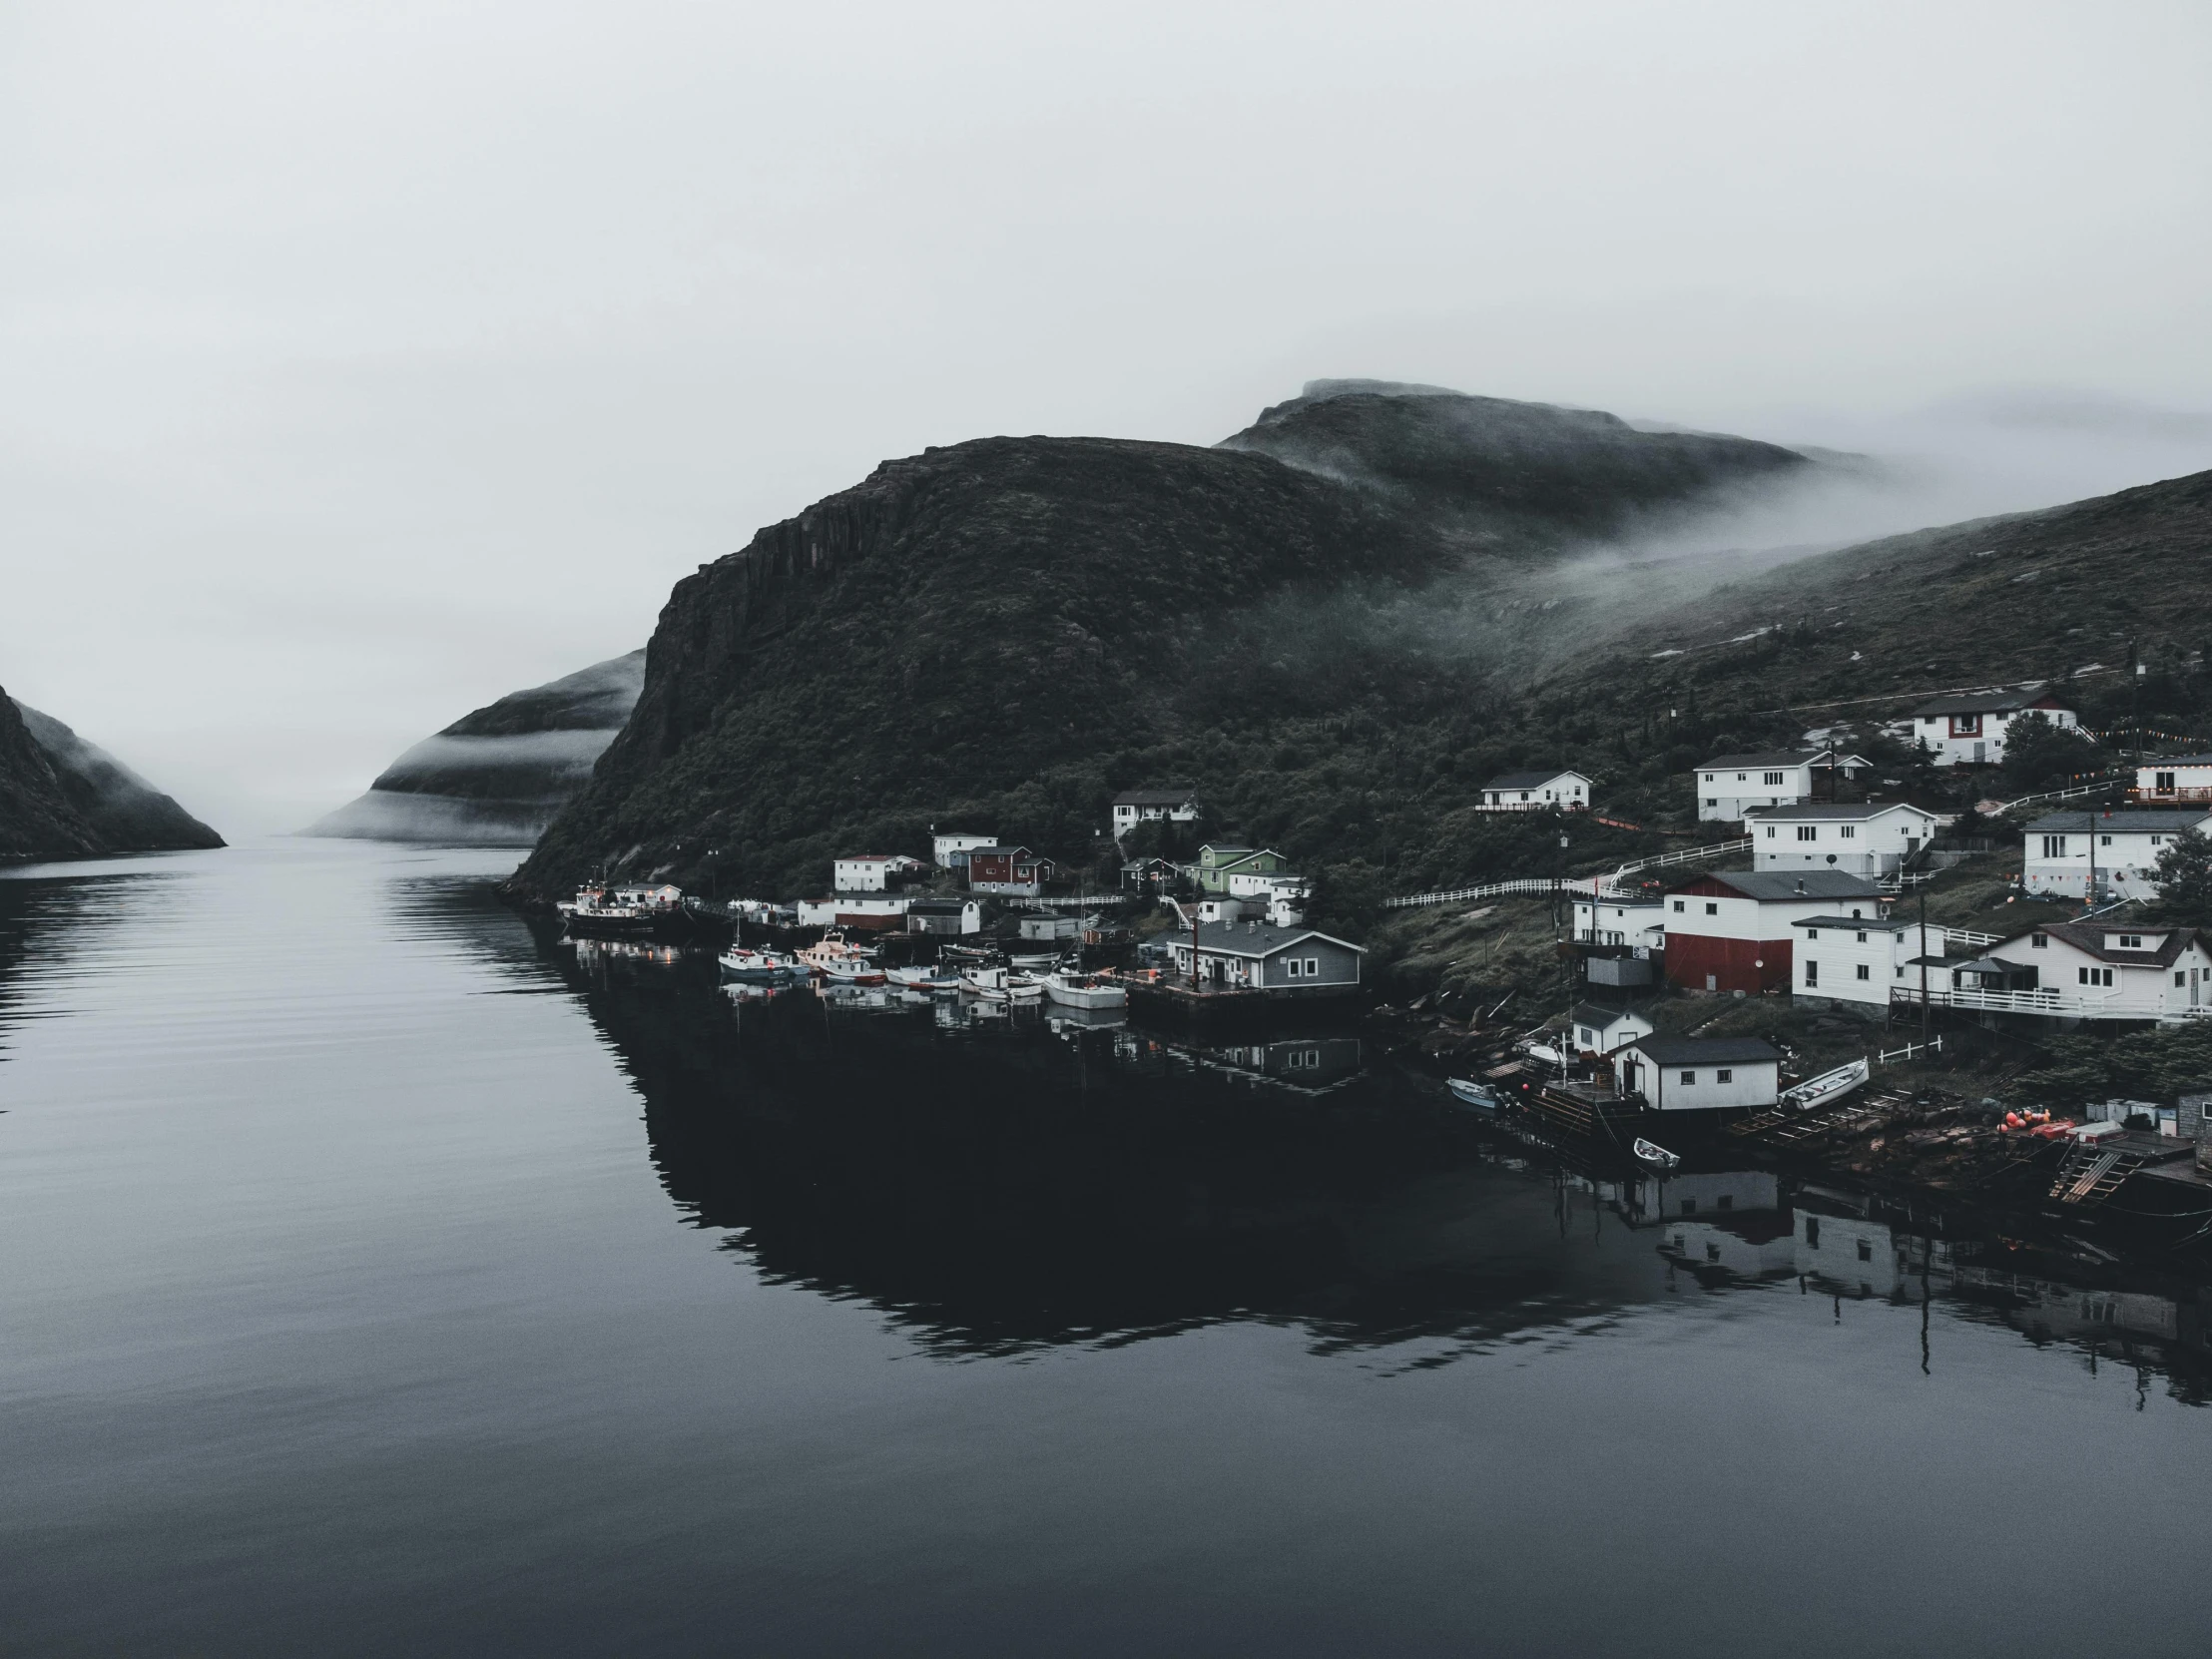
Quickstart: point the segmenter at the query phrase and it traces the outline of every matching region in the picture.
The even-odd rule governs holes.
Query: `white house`
[[[1900,918],[1824,914],[1800,918],[1791,924],[1795,933],[1793,1000],[1815,1006],[1854,1005],[1881,1011],[1891,1003],[1893,987],[1911,978],[1917,989],[1918,959],[1924,955],[1940,957],[1944,949],[1945,929]],[[1942,970],[1934,969],[1934,983],[1943,980]]]
[[[1813,799],[1815,769],[1852,774],[1869,763],[1857,756],[1840,756],[1832,751],[1791,750],[1718,756],[1701,764],[1693,775],[1697,786],[1698,817],[1701,822],[1737,822],[1754,810],[1770,810]]]
[[[1592,897],[1575,899],[1572,939],[1583,943],[1663,949],[1665,944],[1664,905],[1658,897]]]
[[[998,838],[992,834],[966,833],[939,833],[932,836],[934,862],[940,867],[953,868],[965,868],[967,853],[974,848],[994,846]]]
[[[836,893],[825,898],[799,901],[797,908],[798,926],[840,926],[858,929],[880,929],[900,926],[912,901],[907,896],[858,893]]]
[[[1640,1094],[1652,1110],[1663,1112],[1774,1106],[1779,1094],[1780,1052],[1763,1040],[1739,1038],[1709,1039],[1650,1035],[1636,1039],[1615,1053],[1616,1080],[1622,1094]]]
[[[2025,827],[2022,885],[2027,892],[2086,898],[2093,892],[2134,899],[2157,896],[2156,861],[2166,845],[2187,829],[2205,832],[2212,824],[2212,808],[2186,808],[2166,810],[2047,813]]]
[[[1187,788],[1165,790],[1128,790],[1114,797],[1111,806],[1113,832],[1117,839],[1141,822],[1165,820],[1180,823],[1196,822],[1201,811],[1195,790]]]
[[[1668,891],[1662,918],[1666,932],[1665,968],[1668,981],[1686,989],[1756,994],[1792,988],[1796,921],[1814,916],[1878,917],[1884,913],[1881,889],[1864,877],[1824,868],[1804,871],[1703,872]]]
[[[1589,808],[1592,781],[1574,771],[1526,771],[1503,774],[1489,780],[1483,787],[1476,810],[1490,812],[1559,810],[1580,811]]]
[[[1935,814],[1907,803],[1806,803],[1757,812],[1747,817],[1746,828],[1753,839],[1754,863],[1758,870],[1824,868],[1873,877],[1896,870],[1932,838],[1938,822]]]
[[[2070,729],[2077,728],[2076,712],[2065,707],[2043,687],[2035,684],[2021,689],[1940,697],[1917,707],[1910,716],[1914,741],[1928,744],[1937,765],[1993,764],[2003,759],[2006,733],[2012,722],[2031,711],[2039,713],[2054,726]]]
[[[911,872],[918,872],[925,868],[920,860],[904,855],[865,854],[838,857],[833,860],[833,885],[838,892],[864,892],[885,890],[893,876]]]
[[[906,928],[909,932],[961,936],[978,932],[982,926],[982,903],[978,899],[954,897],[915,898],[908,903],[905,913]]]
[[[1576,1050],[1606,1055],[1624,1044],[1653,1034],[1655,1028],[1646,1017],[1632,1009],[1616,1008],[1586,1002],[1574,1006],[1569,1015],[1571,1042]]]
[[[1982,1011],[2027,1013],[2062,1020],[2179,1021],[2212,1001],[2212,953],[2197,929],[2122,921],[2108,916],[2085,922],[2051,923],[2001,942],[1978,959],[1947,964],[1948,984],[1931,983],[1930,1000]],[[1909,977],[1896,993],[1901,1000],[1919,1001],[1918,980]]]
[[[2133,795],[2136,800],[2145,804],[2176,805],[2198,802],[2212,802],[2212,755],[2152,758],[2138,767]]]

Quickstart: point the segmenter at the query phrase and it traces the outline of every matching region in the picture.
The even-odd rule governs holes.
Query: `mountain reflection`
[[[1662,1179],[1625,1171],[1587,1171],[1500,1137],[1439,1101],[1434,1085],[1366,1060],[1357,1037],[1337,1035],[1192,1048],[1122,1025],[1090,1028],[1027,1010],[970,1017],[948,1005],[791,993],[741,1003],[716,984],[710,962],[540,941],[540,951],[575,989],[642,1092],[651,1151],[672,1199],[772,1280],[878,1307],[928,1350],[946,1357],[1020,1354],[1068,1344],[1119,1344],[1233,1319],[1297,1327],[1323,1352],[1368,1352],[1388,1369],[1428,1367],[1508,1341],[1573,1340],[1632,1310],[1720,1293],[1781,1294],[1923,1305],[1939,1297],[1956,1312],[2084,1349],[2088,1358],[2168,1369],[2180,1397],[2205,1397],[2205,1321],[2193,1288],[2090,1291],[2049,1276],[2046,1258],[1840,1190],[1792,1186],[1768,1170],[1684,1172]]]

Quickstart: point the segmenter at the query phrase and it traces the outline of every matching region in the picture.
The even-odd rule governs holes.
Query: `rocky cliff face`
[[[533,844],[557,812],[585,786],[597,761],[630,716],[643,684],[645,653],[642,649],[535,688],[517,692],[475,711],[405,752],[375,780],[367,793],[307,829],[310,835],[468,844]]]
[[[1625,536],[1654,519],[1714,504],[1731,492],[1788,479],[1812,467],[1806,456],[1774,445],[1722,434],[1640,430],[1610,413],[1462,394],[1440,388],[1362,380],[1311,381],[1301,396],[1266,409],[1254,425],[1223,441],[1223,447],[1262,453],[1353,485],[1399,513],[1417,516],[1475,550],[1526,561],[1582,543]]]
[[[62,723],[0,693],[0,858],[63,858],[133,851],[223,846],[222,837],[121,763]]]

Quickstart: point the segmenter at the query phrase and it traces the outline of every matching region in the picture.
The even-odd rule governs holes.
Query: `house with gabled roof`
[[[1660,919],[1665,931],[1665,974],[1668,981],[1685,989],[1756,994],[1789,989],[1796,944],[1793,926],[1799,919],[1826,914],[1875,917],[1883,914],[1884,896],[1873,880],[1824,868],[1800,872],[1772,871],[1703,872],[1665,891]]]
[[[1929,1000],[1981,1011],[2022,1013],[2060,1021],[2154,1021],[2173,1024],[2212,1004],[2212,952],[2198,928],[2128,920],[2110,914],[2088,920],[2046,924],[2006,939],[1972,960],[1946,962],[1929,986]],[[1896,1000],[1919,1001],[1919,980],[1911,976],[1893,992]]]
[[[1650,1035],[1633,1040],[1615,1053],[1615,1073],[1621,1095],[1641,1097],[1648,1109],[1659,1112],[1743,1109],[1774,1106],[1779,1096],[1780,1051],[1757,1038],[1703,1038]]]
[[[1651,1035],[1655,1028],[1649,1019],[1634,1009],[1584,1002],[1576,1005],[1569,1013],[1569,1042],[1574,1050],[1605,1056],[1626,1043]]]
[[[1575,771],[1537,770],[1505,773],[1492,778],[1484,784],[1475,810],[1487,812],[1584,811],[1590,806],[1592,781]]]
[[[1179,787],[1169,789],[1144,789],[1124,791],[1114,797],[1111,803],[1112,831],[1117,839],[1143,822],[1163,820],[1180,823],[1196,822],[1201,812],[1195,788]]]
[[[1286,873],[1290,870],[1289,860],[1275,849],[1233,845],[1209,844],[1201,847],[1197,861],[1187,871],[1202,890],[1211,893],[1230,892],[1232,874],[1256,876]]]
[[[2158,892],[2156,862],[2166,846],[2184,832],[2212,830],[2212,807],[2110,811],[2054,812],[2038,816],[2023,829],[2022,886],[2027,892],[2087,899],[2094,895],[2152,899]]]
[[[1698,818],[1701,822],[1740,822],[1750,813],[1795,805],[1815,798],[1815,771],[1852,776],[1870,764],[1864,758],[1825,750],[1792,749],[1717,756],[1700,764],[1693,774],[1697,792]]]
[[[1748,814],[1745,827],[1753,841],[1754,864],[1760,870],[1826,868],[1869,877],[1893,872],[1920,851],[1934,835],[1938,822],[1936,814],[1904,802],[1834,803],[1810,801]]]
[[[2212,802],[2212,755],[2151,757],[2137,766],[2135,786],[2130,793],[2133,800],[2147,806],[2175,806]]]
[[[1365,948],[1311,928],[1276,926],[1256,919],[1200,921],[1194,932],[1186,930],[1168,939],[1178,978],[1187,985],[1195,975],[1201,990],[1257,990],[1341,994],[1358,988]]]
[[[1932,699],[1912,711],[1912,740],[1930,746],[1936,765],[1994,764],[2003,760],[2006,734],[2013,721],[2031,712],[2039,713],[2055,727],[2077,729],[2077,714],[2041,684],[2016,689],[1948,695]]]

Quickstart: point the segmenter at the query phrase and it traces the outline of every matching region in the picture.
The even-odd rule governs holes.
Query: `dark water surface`
[[[2000,1242],[1919,1238],[1851,1200],[1730,1173],[1655,1188],[1595,1186],[1483,1141],[1418,1082],[1329,1043],[1197,1055],[1120,1031],[829,1006],[808,994],[737,1006],[699,969],[544,942],[490,897],[500,855],[309,842],[18,873],[0,883],[0,1640],[8,1653],[2178,1653],[2204,1652],[2212,1483],[2203,1318],[2194,1289],[2148,1276],[2063,1281],[2012,1272]]]

